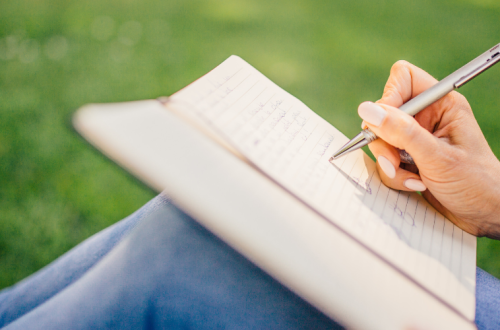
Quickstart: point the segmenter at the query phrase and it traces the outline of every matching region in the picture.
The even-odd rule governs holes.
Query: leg
[[[148,203],[135,213],[86,240],[44,268],[17,284],[0,292],[0,327],[4,326],[38,306],[79,278],[106,254],[132,229],[146,216],[161,205],[167,203],[166,198],[160,195]]]
[[[166,204],[158,208],[87,273],[54,297],[9,325],[8,329],[38,328],[43,329],[60,329],[117,328],[121,329],[200,328],[211,328],[338,329],[339,326],[267,275],[198,224],[192,219],[174,206]]]
[[[480,330],[500,329],[500,281],[496,278],[479,268],[477,268],[476,285],[476,324]]]

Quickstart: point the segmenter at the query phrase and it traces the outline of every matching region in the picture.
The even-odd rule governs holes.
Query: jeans
[[[238,328],[253,329],[341,329],[342,327],[321,313],[248,261],[169,202],[164,196],[160,195],[130,216],[88,239],[38,272],[15,285],[0,292],[0,327],[7,329],[77,329],[100,328],[131,329],[188,329]],[[477,300],[476,323],[480,329],[500,329],[500,316],[497,312],[500,305],[500,281],[478,268],[477,273]]]

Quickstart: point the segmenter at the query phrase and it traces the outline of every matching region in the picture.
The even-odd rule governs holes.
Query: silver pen
[[[450,92],[464,85],[468,82],[500,61],[500,43],[493,47],[478,57],[451,74],[433,86],[402,105],[399,109],[403,111],[411,116],[415,115]],[[330,158],[330,162],[341,157],[370,143],[378,138],[368,127],[357,135],[342,147]],[[413,163],[413,159],[404,150],[400,150],[400,155],[403,161],[409,163]]]

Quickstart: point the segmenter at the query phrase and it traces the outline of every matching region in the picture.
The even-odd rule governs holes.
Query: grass
[[[96,0],[83,1],[69,0],[3,0],[0,8],[0,287],[6,287],[34,272],[89,236],[128,215],[154,196],[152,192],[93,150],[72,131],[68,121],[75,109],[87,103],[124,101],[151,98],[173,93],[208,71],[232,54],[239,55],[301,100],[350,137],[358,132],[360,121],[355,111],[360,102],[379,99],[392,64],[399,59],[407,59],[440,79],[500,40],[498,32],[499,3],[493,0],[401,1],[389,0],[378,2],[366,0],[338,1],[172,0],[168,1]],[[470,101],[482,129],[496,155],[500,156],[500,113],[500,69],[495,68],[460,90]],[[478,239],[478,265],[500,278],[500,242],[485,239]]]

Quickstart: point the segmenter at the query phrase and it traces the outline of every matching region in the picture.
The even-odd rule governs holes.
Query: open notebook
[[[87,105],[74,115],[74,126],[85,138],[111,158],[155,189],[166,193],[189,214],[267,272],[322,311],[351,328],[396,329],[411,326],[427,329],[472,329],[475,312],[475,269],[476,239],[452,224],[417,194],[392,190],[382,184],[373,162],[361,149],[330,164],[329,159],[335,150],[347,142],[347,138],[297,99],[280,88],[239,57],[233,55],[215,69],[169,98],[124,103]]]

